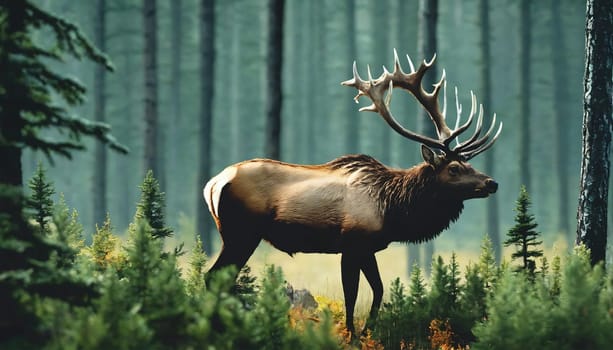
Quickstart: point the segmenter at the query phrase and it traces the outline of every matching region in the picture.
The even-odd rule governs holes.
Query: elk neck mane
[[[378,201],[380,211],[384,217],[385,229],[390,241],[420,242],[427,241],[435,237],[457,220],[463,208],[463,201],[452,197],[437,183],[434,169],[424,162],[407,169],[396,169],[388,167],[368,155],[348,155],[336,159],[324,165],[332,169],[343,169],[347,175],[352,175],[351,185],[361,188]]]

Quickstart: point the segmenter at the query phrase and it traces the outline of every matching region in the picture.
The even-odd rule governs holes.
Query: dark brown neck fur
[[[362,155],[353,155],[339,158],[326,164],[333,169],[344,169],[349,173],[359,172],[361,176],[356,179],[354,184],[363,188],[379,201],[380,209],[384,216],[384,233],[386,240],[391,241],[423,242],[434,238],[451,224],[457,220],[463,208],[462,200],[449,196],[436,181],[436,175],[434,169],[424,162],[409,169],[390,169],[370,156]]]

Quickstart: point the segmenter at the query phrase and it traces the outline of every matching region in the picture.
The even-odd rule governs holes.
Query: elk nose
[[[488,178],[485,182],[485,186],[486,190],[490,193],[494,193],[496,192],[498,187],[498,183],[494,180],[490,178]]]

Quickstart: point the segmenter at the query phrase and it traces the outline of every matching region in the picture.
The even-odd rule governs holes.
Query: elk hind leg
[[[241,240],[235,239],[229,240],[225,240],[222,245],[221,251],[215,262],[209,271],[210,274],[229,266],[235,266],[237,276],[239,271],[243,268],[247,261],[251,256],[261,240],[259,236],[251,233],[249,233]]]
[[[373,253],[363,257],[361,260],[361,264],[360,268],[364,274],[373,292],[373,299],[368,319],[363,330],[363,335],[368,330],[373,328],[381,305],[383,293],[383,286],[378,267],[375,255]]]

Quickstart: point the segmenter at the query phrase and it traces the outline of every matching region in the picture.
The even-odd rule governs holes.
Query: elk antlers
[[[479,104],[479,112],[474,133],[470,138],[462,142],[458,140],[455,147],[450,147],[451,142],[468,129],[472,123],[477,106],[476,96],[471,92],[471,110],[467,121],[460,126],[461,115],[462,109],[458,99],[457,88],[455,89],[457,117],[455,129],[451,130],[446,123],[446,83],[444,70],[439,82],[435,84],[432,93],[426,92],[422,86],[422,80],[426,72],[434,63],[436,55],[428,62],[424,61],[416,71],[409,55],[407,57],[412,73],[404,73],[400,64],[396,50],[394,48],[394,70],[390,73],[384,65],[382,74],[378,78],[373,79],[368,65],[368,80],[364,80],[358,75],[356,62],[353,63],[353,78],[340,84],[354,87],[359,90],[355,98],[356,104],[361,96],[367,96],[372,101],[371,105],[359,109],[359,111],[366,111],[377,112],[396,132],[409,139],[417,141],[425,145],[443,151],[447,157],[468,160],[491,147],[498,137],[502,129],[502,121],[494,136],[490,138],[496,124],[496,114],[493,115],[491,126],[483,136],[481,136],[483,124],[483,107]],[[401,126],[393,116],[390,110],[392,92],[395,86],[409,91],[426,110],[436,127],[438,139],[418,134]],[[438,98],[441,88],[445,89],[442,112],[439,107]]]

